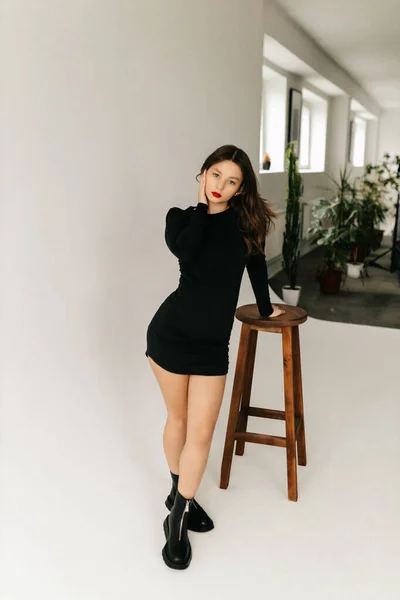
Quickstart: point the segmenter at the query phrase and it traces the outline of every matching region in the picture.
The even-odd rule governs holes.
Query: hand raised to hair
[[[206,196],[206,178],[207,170],[204,170],[200,178],[198,194],[198,202],[206,204],[208,207],[208,200]]]

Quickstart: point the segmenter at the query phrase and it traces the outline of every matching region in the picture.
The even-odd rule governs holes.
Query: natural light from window
[[[285,149],[286,115],[287,78],[265,65],[263,65],[262,76],[262,106],[260,140],[260,172],[284,172]]]
[[[303,88],[302,92],[303,97],[301,123],[299,167],[301,171],[323,172],[325,167],[328,109],[328,101],[324,98],[316,94],[309,89]]]
[[[354,167],[360,167],[364,166],[365,162],[366,131],[367,124],[365,120],[357,116],[355,116],[352,123],[351,130],[351,139],[350,143],[351,147],[351,161]]]
[[[303,102],[301,117],[301,123],[300,146],[300,168],[305,169],[310,169],[310,152],[311,130],[311,111],[310,106]]]

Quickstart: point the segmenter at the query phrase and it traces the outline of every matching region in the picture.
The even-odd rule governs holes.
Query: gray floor
[[[323,250],[319,247],[301,258],[299,266],[298,283],[302,288],[299,305],[307,311],[309,315],[315,318],[339,322],[377,326],[381,327],[400,328],[400,284],[398,273],[392,273],[370,265],[366,270],[364,277],[357,280],[346,277],[341,292],[337,295],[324,295],[320,293],[318,280],[314,277],[318,267],[322,264]],[[282,286],[287,284],[286,275],[281,271],[270,279],[270,285],[277,295],[282,297]],[[372,254],[369,259],[383,252],[390,247],[391,239],[385,238],[382,247]],[[380,265],[388,267],[390,263],[390,252],[379,260]]]

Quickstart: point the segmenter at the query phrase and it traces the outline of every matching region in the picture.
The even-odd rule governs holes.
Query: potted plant
[[[287,148],[286,154],[287,184],[286,214],[285,229],[283,236],[282,261],[283,268],[287,276],[289,284],[283,287],[282,293],[284,302],[293,306],[297,306],[299,299],[301,287],[296,285],[299,258],[300,254],[300,240],[301,236],[300,229],[301,224],[300,211],[300,199],[304,191],[303,180],[298,169],[298,157],[295,151],[294,144],[290,143]]]
[[[379,228],[385,220],[390,207],[390,198],[392,191],[399,192],[400,186],[399,170],[400,160],[400,156],[390,157],[390,154],[385,153],[382,162],[375,165],[371,163],[366,165],[363,176],[358,179],[358,192],[361,198],[360,202],[359,221],[365,235],[365,249],[367,254],[373,249],[378,248],[382,242],[383,230]]]
[[[345,167],[340,173],[338,182],[331,178],[336,187],[334,194],[329,198],[323,198],[313,206],[311,225],[307,232],[311,235],[311,241],[325,248],[324,265],[316,272],[320,285],[320,291],[325,294],[335,294],[340,292],[344,271],[349,252],[349,243],[351,239],[351,226],[355,218],[355,198],[354,189],[350,182],[350,174]]]
[[[330,218],[340,237],[340,253],[341,259],[343,258],[347,273],[348,277],[359,278],[364,267],[364,261],[370,239],[369,232],[364,223],[363,217],[361,197],[356,183],[352,183],[351,178],[351,170],[346,166],[339,174],[338,181],[330,177],[331,181],[335,184],[335,195],[337,202],[332,204]]]
[[[341,284],[348,253],[346,239],[346,231],[345,226],[341,224],[341,217],[342,209],[339,197],[330,199],[322,199],[313,206],[312,213],[312,220],[311,225],[308,231],[311,236],[312,241],[318,245],[323,246],[325,250],[323,266],[318,269],[316,275],[319,280],[321,293],[328,294],[336,294],[340,292]]]
[[[266,151],[263,155],[263,157],[262,166],[263,170],[269,170],[271,165],[271,160],[269,155]]]
[[[347,274],[350,278],[357,279],[362,275],[364,268],[364,262],[348,262],[346,263],[347,269]]]
[[[370,237],[370,232],[363,217],[363,204],[354,192],[353,203],[353,211],[348,219],[344,236],[345,244],[348,250],[348,256],[346,264],[348,276],[356,279],[360,277],[363,271],[365,256],[369,253]]]
[[[325,246],[324,265],[318,269],[316,276],[319,281],[320,292],[324,294],[339,294],[344,274],[344,268],[347,256],[347,252],[341,244],[341,240],[337,229],[332,228],[323,239],[321,237],[317,244]]]

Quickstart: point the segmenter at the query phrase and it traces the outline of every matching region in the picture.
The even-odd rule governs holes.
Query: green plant
[[[386,153],[382,162],[376,165],[368,164],[363,175],[352,182],[351,171],[347,167],[341,171],[337,180],[329,177],[335,187],[334,192],[331,198],[321,200],[313,209],[311,226],[309,232],[314,242],[325,247],[325,266],[329,269],[343,269],[351,254],[351,260],[357,261],[357,249],[366,254],[376,246],[376,230],[386,217],[390,204],[391,192],[400,190],[400,178],[398,174],[400,162],[400,156],[391,157]]]
[[[290,289],[296,289],[298,265],[300,254],[300,199],[304,192],[303,179],[298,170],[298,157],[295,151],[294,144],[290,143],[287,148],[286,155],[287,185],[286,214],[285,230],[283,237],[283,243],[282,254],[283,258],[282,265],[288,279]]]
[[[332,206],[334,212],[329,215],[334,221],[336,226],[350,228],[355,224],[356,216],[357,191],[355,187],[351,182],[352,171],[346,166],[344,169],[340,170],[338,179],[328,176],[335,188],[332,198],[333,200],[337,200],[337,207],[334,203]]]
[[[346,218],[343,216],[347,209],[343,207],[344,200],[338,197],[330,199],[322,199],[314,205],[312,212],[312,221],[308,232],[311,236],[312,241],[325,249],[324,262],[326,269],[331,270],[343,270],[347,261],[348,249],[348,231],[346,228]]]
[[[308,231],[312,242],[324,247],[325,251],[324,259],[325,269],[330,270],[344,270],[348,255],[355,233],[357,210],[357,195],[355,187],[351,182],[351,172],[346,168],[340,171],[338,180],[329,176],[335,187],[334,192],[330,198],[323,198],[312,208],[312,222]]]
[[[400,180],[398,172],[400,163],[400,156],[391,157],[389,153],[385,153],[382,161],[375,165],[371,163],[367,164],[363,176],[357,179],[357,190],[359,198],[357,220],[359,228],[359,238],[358,243],[363,246],[368,253],[371,248],[376,247],[376,232],[384,221],[390,209],[392,191],[399,192],[400,188]]]

